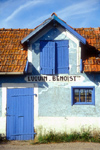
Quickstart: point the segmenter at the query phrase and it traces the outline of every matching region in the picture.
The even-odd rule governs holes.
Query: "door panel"
[[[34,116],[33,112],[34,107],[33,98],[34,94],[33,92],[33,88],[18,88],[14,89],[8,89],[7,92],[7,139],[10,140],[29,140],[34,138],[34,120],[33,116]]]

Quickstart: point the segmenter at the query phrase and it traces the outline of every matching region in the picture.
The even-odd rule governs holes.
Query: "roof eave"
[[[69,26],[55,15],[52,17],[58,22],[70,32],[77,38],[84,44],[86,44],[86,39],[79,34]]]
[[[70,32],[77,38],[80,40],[78,41],[80,41],[84,44],[86,44],[86,39],[79,34],[75,31],[63,21],[59,18],[58,19],[57,15],[54,14],[50,17],[52,18],[47,19],[44,23],[39,26],[32,32],[22,40],[21,41],[22,44],[29,40],[29,39],[43,28],[53,20],[55,20],[60,24],[66,29]]]
[[[24,74],[24,72],[0,72],[0,75],[20,75]]]
[[[53,20],[52,16],[51,18],[39,26],[32,32],[22,40],[21,39],[21,44],[25,43],[27,41],[39,31],[43,28]]]

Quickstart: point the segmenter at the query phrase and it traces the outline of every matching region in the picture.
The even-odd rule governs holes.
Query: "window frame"
[[[72,86],[71,89],[71,105],[95,105],[95,87],[93,86]],[[77,89],[92,89],[92,102],[74,102],[74,90]]]

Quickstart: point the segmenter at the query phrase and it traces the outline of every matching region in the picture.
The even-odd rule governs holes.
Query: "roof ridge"
[[[53,15],[57,16],[58,15],[54,12],[50,15],[53,16]]]

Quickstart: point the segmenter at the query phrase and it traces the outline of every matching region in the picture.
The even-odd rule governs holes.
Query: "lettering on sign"
[[[30,75],[26,77],[25,76],[25,80],[28,82],[70,82],[83,81],[84,79],[84,77],[80,76],[71,75],[70,77],[70,75],[64,76],[45,76],[47,75],[41,76],[37,75],[33,76],[34,75]]]

